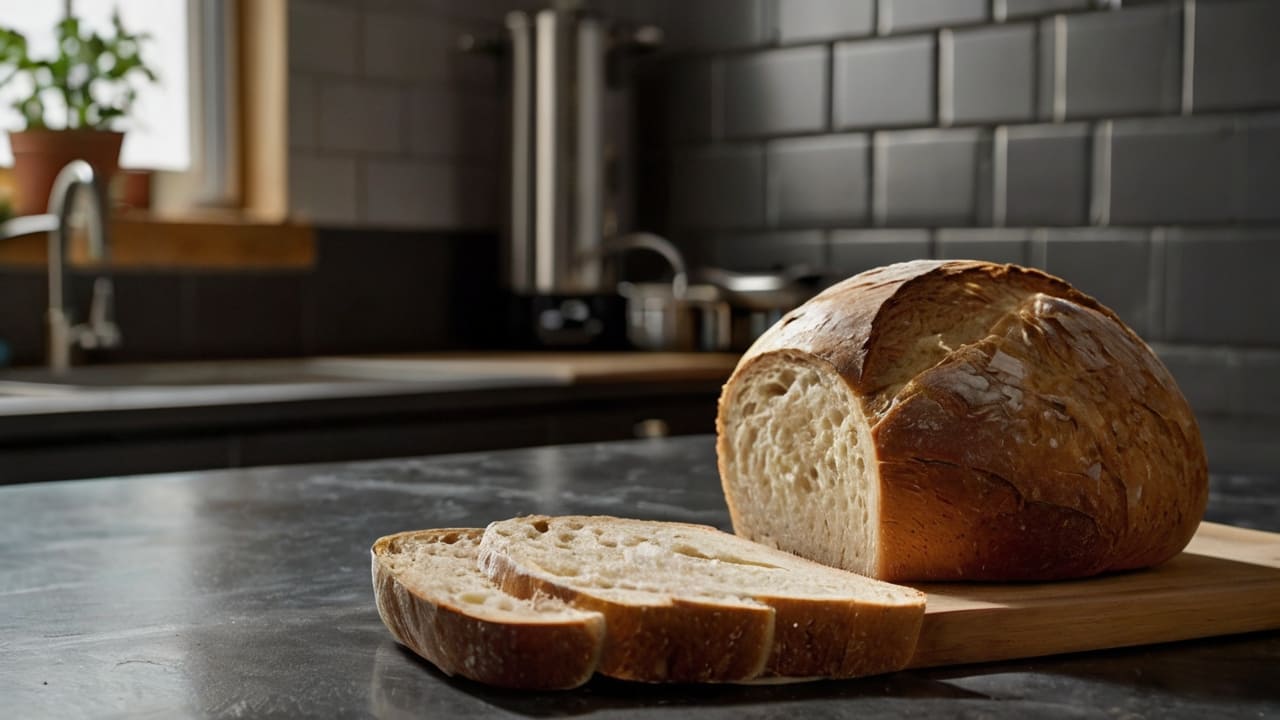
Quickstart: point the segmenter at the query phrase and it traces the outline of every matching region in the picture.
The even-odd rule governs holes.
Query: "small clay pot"
[[[50,192],[55,178],[59,171],[73,160],[80,159],[87,161],[93,168],[98,178],[100,191],[105,193],[118,166],[120,151],[124,136],[122,132],[89,129],[57,130],[44,130],[10,132],[9,137],[14,157],[15,211],[19,216],[47,212]]]

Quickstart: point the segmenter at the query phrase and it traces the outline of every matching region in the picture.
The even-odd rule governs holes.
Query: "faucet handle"
[[[106,277],[100,277],[95,279],[87,323],[76,327],[79,346],[88,349],[108,349],[118,347],[121,343],[121,334],[113,319],[113,285],[111,279]]]

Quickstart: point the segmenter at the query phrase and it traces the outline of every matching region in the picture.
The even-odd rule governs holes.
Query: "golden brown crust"
[[[758,596],[758,599],[774,608],[778,630],[773,650],[766,667],[765,676],[851,678],[892,672],[906,667],[916,647],[923,614],[923,607],[880,605],[836,600],[824,601]]]
[[[380,538],[372,547],[372,568],[376,605],[384,623],[398,641],[445,672],[496,686],[525,689],[569,689],[585,683],[594,672],[602,651],[605,627],[603,617],[592,616],[555,622],[496,622],[478,617],[455,605],[423,596],[400,583],[386,559],[398,541],[406,538],[466,533],[478,541],[482,528],[415,531]]]
[[[892,580],[959,579],[1021,580],[1067,578],[1158,564],[1179,552],[1193,535],[1207,501],[1207,466],[1196,420],[1171,376],[1150,350],[1114,313],[1060,280],[1035,270],[968,261],[916,261],[871,271],[839,283],[783,318],[750,349],[726,385],[718,421],[721,473],[725,473],[725,416],[734,399],[734,382],[755,364],[802,353],[830,364],[860,399],[871,422],[880,478],[879,577]],[[978,334],[948,347],[947,326],[969,322]],[[926,370],[902,369],[911,352]],[[728,497],[736,528],[743,508]]]

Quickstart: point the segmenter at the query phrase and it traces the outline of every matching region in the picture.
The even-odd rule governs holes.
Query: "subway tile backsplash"
[[[724,72],[724,130],[728,137],[744,137],[821,131],[826,128],[827,93],[830,85],[827,79],[829,50],[824,46],[781,49],[757,54],[734,57],[725,61]]]
[[[1272,0],[1238,0],[1234,2],[1200,2],[1196,4],[1193,35],[1194,70],[1189,94],[1196,112],[1280,105],[1280,43],[1276,42],[1280,29],[1280,4]]]
[[[890,226],[974,225],[990,198],[979,189],[989,178],[990,144],[985,131],[967,128],[947,130],[913,130],[876,133],[874,163],[873,213],[879,224]]]
[[[988,0],[880,0],[878,26],[882,34],[894,33],[926,28],[982,22],[988,18]]]
[[[1087,223],[1091,161],[1091,129],[1084,123],[1028,125],[1010,127],[996,137],[995,162],[1000,165],[993,171],[1002,178],[996,184],[996,203],[1002,210],[1004,224],[1014,226],[1059,225],[1082,225]]]
[[[759,119],[796,112],[795,108],[763,110],[758,106],[772,90],[736,92],[731,103],[713,71],[699,71],[697,103],[682,102],[676,111],[699,132],[670,132],[670,151],[678,157],[723,154],[752,159],[709,172],[698,169],[671,177],[670,208],[650,226],[677,239],[714,236],[740,266],[769,267],[817,254],[823,242],[832,278],[920,257],[971,258],[1028,264],[1062,275],[1116,310],[1166,358],[1204,422],[1214,468],[1247,469],[1275,456],[1264,433],[1237,433],[1258,417],[1279,418],[1280,294],[1267,275],[1280,261],[1280,0],[879,0],[875,2],[777,1],[763,11],[774,27],[749,44],[681,46],[681,53],[652,61],[674,76],[698,67],[753,67],[780,52],[831,52],[826,125]],[[1237,389],[1247,382],[1267,401],[1255,401]],[[740,10],[757,21],[759,5]],[[805,83],[804,97],[822,96]]]
[[[1035,114],[1035,75],[1036,25],[1029,23],[948,32],[943,34],[940,64],[947,76],[941,80],[943,88],[940,113],[947,123],[960,124],[1030,121]]]
[[[1258,417],[1279,418],[1280,296],[1267,274],[1280,260],[1280,0],[586,0],[606,15],[663,26],[666,51],[636,61],[645,81],[635,100],[642,138],[639,228],[672,236],[693,261],[753,271],[800,263],[823,268],[833,279],[878,265],[923,257],[965,257],[1031,264],[1065,276],[1116,309],[1166,358],[1204,422],[1216,467],[1247,468],[1268,454],[1238,429]],[[453,50],[458,33],[498,30],[505,10],[542,7],[532,0],[461,2],[290,0],[290,202],[298,212],[326,225],[496,230],[501,220],[505,102],[499,61]],[[392,286],[420,288],[421,268],[406,260],[387,266],[388,288],[364,288],[349,313],[331,292],[315,306],[341,320],[303,334],[312,348],[338,349],[344,338],[364,338],[381,347],[409,347],[440,336],[439,329],[385,337],[361,325],[364,312],[394,312]],[[441,301],[415,288],[412,303]]]
[[[944,259],[966,259],[1026,265],[1029,261],[1030,246],[1032,231],[1022,228],[954,228],[938,230],[936,234],[936,257]]]
[[[1059,21],[1064,27],[1042,40],[1053,55],[1064,61],[1060,86],[1053,90],[1061,95],[1061,107],[1067,118],[1084,118],[1114,115],[1138,115],[1176,112],[1180,105],[1182,21],[1180,3],[1161,2],[1149,5],[1106,12],[1066,15]]]
[[[870,143],[867,134],[842,134],[777,140],[769,143],[766,159],[768,171],[768,201],[772,222],[782,227],[845,225],[862,225],[868,223],[870,212]]]
[[[902,38],[880,39],[854,43],[837,43],[835,47],[833,103],[834,123],[837,128],[908,126],[930,125],[934,122],[936,103],[936,38],[930,34]]]
[[[1242,163],[1239,136],[1234,120],[1213,118],[1170,118],[1166,119],[1114,121],[1110,135],[1109,161],[1110,169],[1110,219],[1113,224],[1198,223],[1233,221],[1237,216],[1237,172]]]
[[[820,40],[825,38],[870,35],[875,31],[875,0],[778,0],[776,7],[778,37],[781,42],[786,43]]]

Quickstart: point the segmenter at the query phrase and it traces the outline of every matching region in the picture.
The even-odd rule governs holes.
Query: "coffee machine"
[[[632,27],[594,15],[574,2],[564,2],[537,12],[512,11],[505,18],[505,48],[510,80],[509,195],[507,223],[504,231],[505,285],[510,293],[509,336],[538,347],[581,348],[618,348],[626,346],[626,306],[607,270],[606,240],[630,229],[632,208],[631,93],[621,68],[626,55],[658,46],[662,33],[652,26]]]

